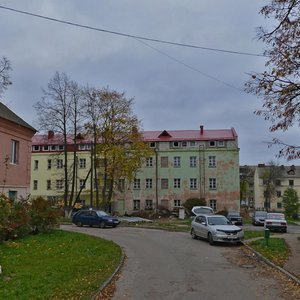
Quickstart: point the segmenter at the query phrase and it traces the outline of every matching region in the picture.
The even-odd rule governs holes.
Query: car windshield
[[[230,222],[227,218],[223,217],[210,217],[208,218],[207,218],[209,226],[210,225],[226,225],[230,224]]]
[[[239,217],[240,215],[241,214],[237,213],[231,212],[233,213],[228,213],[228,216],[233,217]]]
[[[283,214],[269,214],[271,213],[267,214],[267,219],[277,219],[284,220],[285,218]]]
[[[255,216],[261,217],[265,217],[267,214],[267,212],[261,211],[257,211],[259,212],[255,212]]]
[[[100,216],[109,216],[106,212],[102,211],[97,211],[97,214]]]

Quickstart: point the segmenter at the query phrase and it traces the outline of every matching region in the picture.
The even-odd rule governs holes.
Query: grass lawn
[[[259,239],[250,243],[249,245],[255,250],[271,261],[277,265],[282,266],[284,265],[290,254],[290,251],[284,239],[282,238],[269,238],[267,246],[265,239]]]
[[[112,242],[82,234],[56,230],[50,233],[31,236],[22,240],[10,241],[0,244],[0,264],[2,267],[2,274],[0,274],[0,299],[90,299],[101,286],[111,275],[115,270],[119,263],[122,255],[121,248]]]

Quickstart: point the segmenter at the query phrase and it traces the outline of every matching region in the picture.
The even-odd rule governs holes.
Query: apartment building
[[[12,200],[26,199],[30,192],[30,177],[31,173],[30,166],[31,144],[31,140],[36,131],[36,130],[2,103],[0,101],[0,164],[1,162],[0,171],[0,193],[4,194]]]
[[[282,197],[286,189],[290,187],[297,191],[298,196],[300,196],[300,167],[292,165],[293,166],[269,166],[264,164],[260,164],[255,168],[254,179],[254,193],[255,209],[266,210],[279,211],[283,211]]]
[[[137,172],[133,181],[129,182],[124,178],[120,178],[113,195],[112,210],[122,214],[136,212],[143,210],[154,210],[158,208],[164,208],[171,211],[180,207],[189,198],[201,198],[206,200],[207,204],[217,211],[224,210],[240,210],[239,159],[238,137],[234,129],[210,130],[200,126],[199,130],[178,130],[144,131],[143,136],[144,140],[153,151],[153,155],[145,158],[141,169]],[[56,198],[62,195],[63,189],[62,165],[64,165],[60,138],[51,135],[41,136],[37,135],[33,138],[32,153],[32,195],[39,195]],[[78,145],[77,160],[81,161],[82,167],[78,169],[77,178],[77,187],[81,186],[86,177],[85,186],[80,197],[88,203],[89,195],[91,190],[90,177],[86,178],[91,166],[89,141],[82,139]],[[72,138],[67,142],[72,150]]]

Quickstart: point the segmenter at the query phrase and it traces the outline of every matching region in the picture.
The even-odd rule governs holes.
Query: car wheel
[[[191,231],[191,235],[193,239],[197,239],[197,235],[196,235],[194,230],[192,227]]]
[[[76,225],[79,227],[82,227],[83,226],[82,222],[78,221],[77,221]]]
[[[99,227],[101,228],[105,228],[105,222],[100,222]]]
[[[214,245],[214,241],[211,233],[208,233],[208,240],[210,245]]]
[[[283,233],[287,233],[287,229],[285,228],[283,231]]]

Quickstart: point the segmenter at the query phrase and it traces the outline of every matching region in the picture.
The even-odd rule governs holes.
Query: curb
[[[245,246],[251,251],[260,259],[270,266],[274,268],[288,276],[290,279],[294,281],[300,286],[300,280],[295,276],[286,270],[276,265],[259,253],[252,248],[244,242],[243,243],[244,247]]]
[[[99,299],[98,296],[98,294],[102,292],[113,280],[118,273],[119,273],[121,268],[123,267],[125,260],[126,256],[122,247],[122,255],[121,260],[119,264],[114,272],[97,290],[92,297],[91,300]]]

